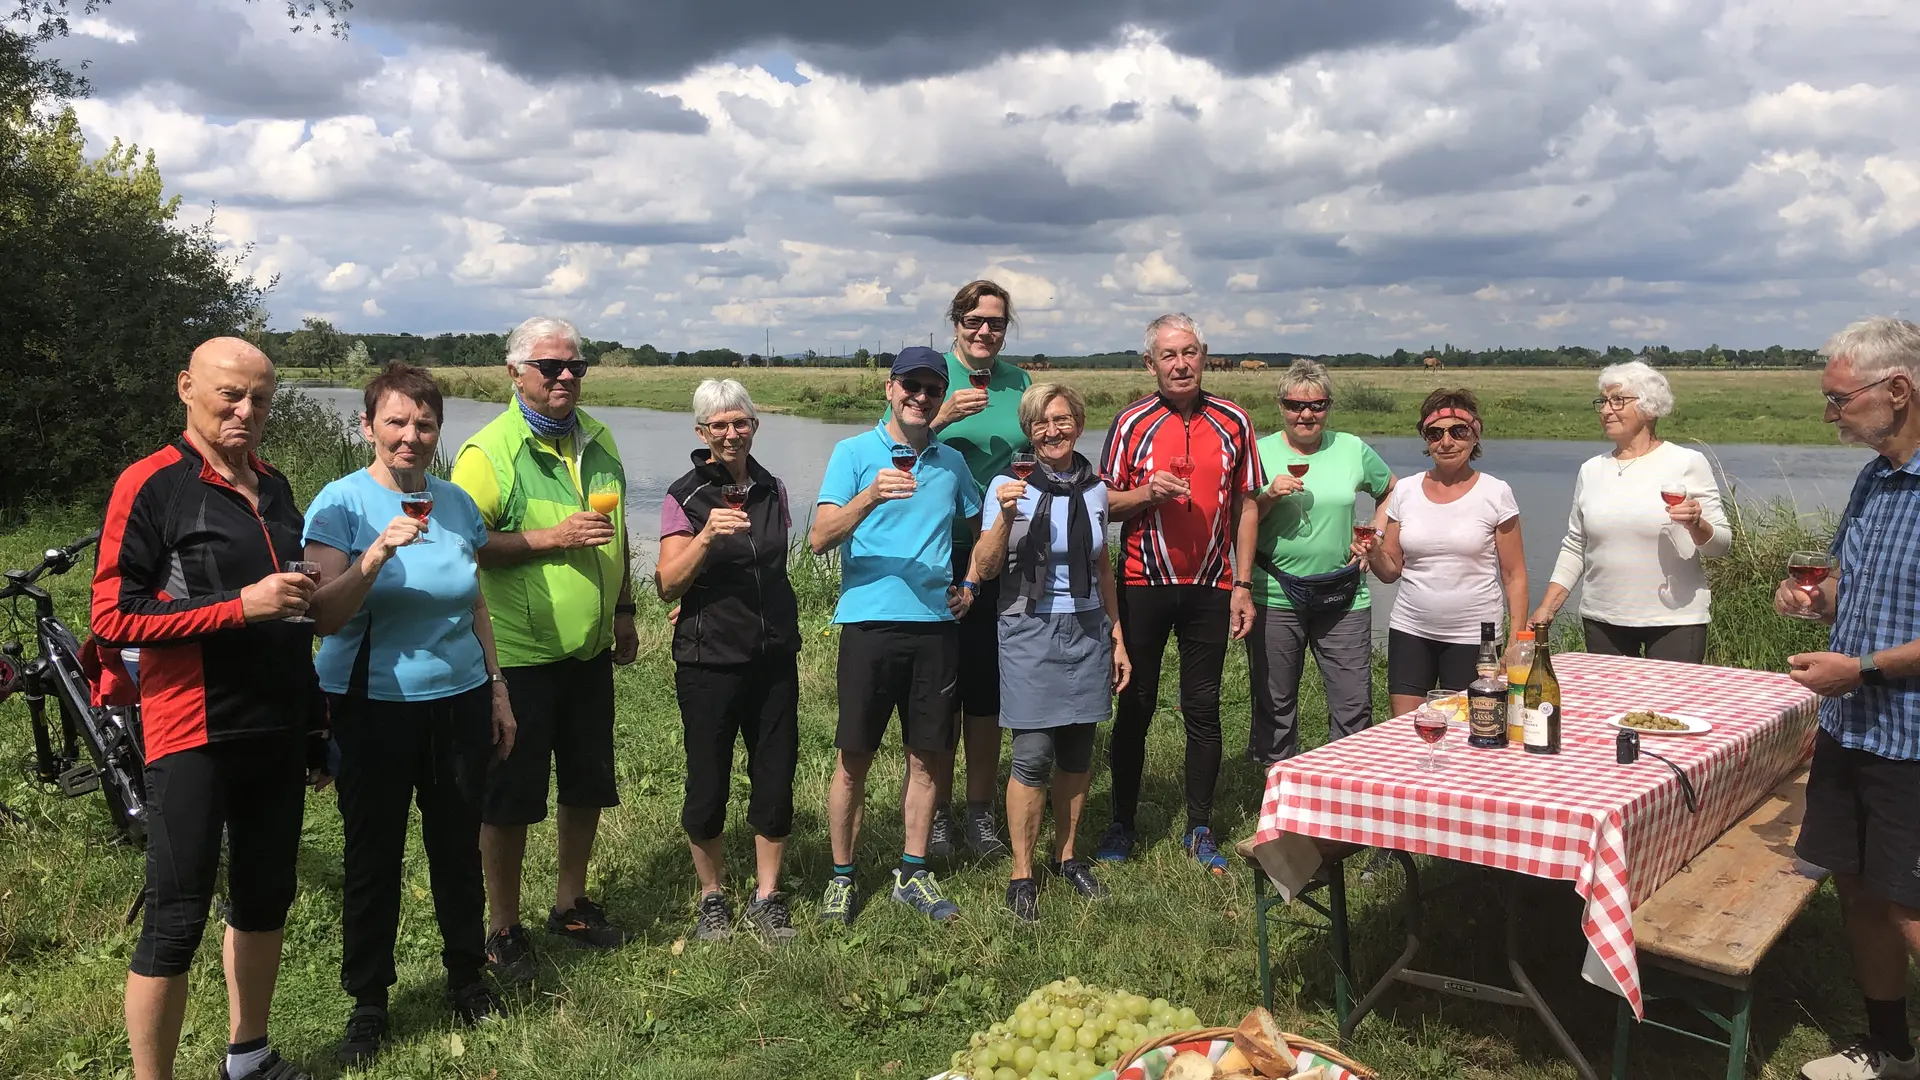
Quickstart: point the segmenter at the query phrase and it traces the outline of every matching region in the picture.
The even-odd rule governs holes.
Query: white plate
[[[1712,724],[1707,721],[1668,711],[1656,709],[1651,710],[1637,709],[1629,712],[1651,711],[1656,712],[1665,717],[1682,722],[1688,726],[1685,730],[1655,730],[1637,727],[1631,727],[1623,723],[1627,711],[1617,715],[1607,721],[1608,725],[1618,728],[1634,731],[1643,736],[1681,736],[1702,734],[1712,730]]]

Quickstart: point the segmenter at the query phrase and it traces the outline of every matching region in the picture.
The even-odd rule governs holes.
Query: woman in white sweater
[[[1567,533],[1545,597],[1531,620],[1536,623],[1553,618],[1577,582],[1583,587],[1579,608],[1589,652],[1698,663],[1704,660],[1711,596],[1702,559],[1725,555],[1732,540],[1712,468],[1703,453],[1660,440],[1656,430],[1658,418],[1671,413],[1674,402],[1667,378],[1641,361],[1603,368],[1598,380],[1601,396],[1594,401],[1605,432],[1616,448],[1585,461],[1576,480]]]

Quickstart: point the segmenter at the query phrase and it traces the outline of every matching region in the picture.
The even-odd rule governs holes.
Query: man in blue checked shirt
[[[1876,317],[1845,328],[1821,349],[1828,360],[1821,382],[1827,422],[1835,424],[1841,442],[1870,447],[1880,455],[1862,469],[1831,544],[1839,569],[1812,594],[1784,580],[1776,591],[1776,608],[1782,615],[1815,615],[1832,626],[1831,651],[1790,656],[1792,678],[1823,696],[1798,856],[1834,872],[1858,980],[1865,998],[1866,1037],[1801,1069],[1806,1080],[1920,1079],[1907,1024],[1905,995],[1910,957],[1920,952],[1920,517],[1920,324]]]

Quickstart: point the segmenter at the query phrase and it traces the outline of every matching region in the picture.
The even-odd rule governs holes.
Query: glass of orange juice
[[[610,517],[621,503],[621,492],[617,483],[610,478],[600,478],[593,482],[588,495],[589,506],[593,511]]]

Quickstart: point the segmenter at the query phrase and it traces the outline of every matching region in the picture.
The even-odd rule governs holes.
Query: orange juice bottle
[[[1530,629],[1518,631],[1515,635],[1515,655],[1507,668],[1508,692],[1508,706],[1506,719],[1509,745],[1518,746],[1524,742],[1525,705],[1524,700],[1526,684],[1531,671],[1534,649],[1534,632]]]

